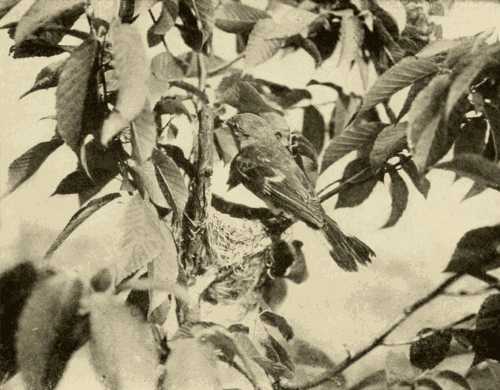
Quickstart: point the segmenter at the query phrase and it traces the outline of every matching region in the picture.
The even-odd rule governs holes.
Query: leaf
[[[85,103],[89,90],[89,85],[92,77],[95,77],[95,60],[98,47],[98,42],[92,39],[85,42],[72,52],[65,64],[59,77],[59,81],[56,92],[56,103],[57,131],[66,144],[76,151],[85,132],[89,130],[84,122]]]
[[[268,13],[257,8],[253,7],[234,1],[224,3],[218,7],[215,12],[215,25],[222,30],[229,33],[244,33],[250,31],[257,21],[261,19],[270,17]]]
[[[93,180],[89,178],[87,174],[81,170],[77,170],[67,175],[58,185],[53,195],[60,195],[77,194],[82,192],[94,186]]]
[[[435,103],[442,100],[446,93],[450,82],[450,77],[447,73],[435,77],[419,94],[415,100],[408,114],[408,141],[414,162],[420,172],[424,172],[428,165],[435,163],[442,155],[443,150],[439,150],[435,147],[440,141],[439,131],[444,132],[445,130],[443,125],[440,126],[441,118],[440,105]]]
[[[322,115],[315,106],[307,106],[304,110],[303,122],[302,129],[302,134],[315,146],[317,153],[321,152],[324,143],[325,137],[326,125]]]
[[[161,5],[163,5],[161,13],[155,25],[151,29],[154,34],[162,36],[166,34],[175,24],[175,20],[178,16],[179,0],[163,0]]]
[[[444,272],[465,273],[471,274],[485,272],[499,267],[500,255],[497,245],[500,245],[500,225],[479,228],[468,231],[459,241]]]
[[[170,209],[169,203],[164,195],[157,178],[155,166],[154,166],[152,161],[148,160],[135,166],[131,166],[133,176],[136,186],[146,199],[146,197],[157,207],[165,209]]]
[[[203,38],[202,43],[203,44],[209,40],[212,34],[213,29],[214,25],[214,5],[212,0],[189,0],[192,4],[193,9],[196,15],[202,26],[201,30],[203,34]]]
[[[52,63],[48,65],[41,70],[36,77],[34,84],[28,91],[21,95],[20,99],[34,92],[39,90],[51,88],[57,86],[59,78],[65,63],[65,60],[61,60]]]
[[[437,73],[439,69],[438,65],[432,60],[424,58],[407,57],[397,63],[380,76],[375,82],[366,95],[359,114],[367,111],[379,104],[389,100],[391,96],[400,90],[427,76]]]
[[[255,87],[248,82],[240,79],[238,75],[235,75],[224,78],[219,85],[216,92],[217,99],[219,102],[231,105],[241,112],[246,112],[258,114],[264,112],[275,111],[272,107],[267,104],[258,92]]]
[[[399,220],[403,214],[406,209],[408,202],[408,197],[409,193],[406,184],[400,175],[394,170],[390,170],[389,172],[391,180],[390,188],[391,200],[391,213],[388,221],[384,224],[383,228],[393,227]]]
[[[270,325],[277,328],[285,339],[288,341],[294,337],[294,333],[293,329],[285,318],[271,311],[267,310],[260,314],[260,318],[263,323]]]
[[[282,40],[278,39],[271,39],[270,37],[277,28],[277,23],[272,19],[267,18],[258,20],[250,33],[244,53],[244,61],[246,66],[251,67],[256,66],[267,61],[276,54],[283,44]]]
[[[355,121],[350,125],[341,133],[332,140],[326,147],[323,157],[320,171],[323,172],[331,165],[347,154],[355,150],[359,150],[364,151],[370,148],[379,133],[385,126],[385,124],[378,122],[366,122],[362,123]]]
[[[113,64],[117,76],[119,88],[115,110],[119,112],[127,121],[131,121],[137,117],[143,109],[146,102],[146,97],[148,93],[147,85],[148,75],[148,70],[145,50],[141,36],[135,25],[129,24],[122,24],[116,21],[110,26],[110,39],[112,43]]]
[[[174,211],[179,222],[182,218],[189,194],[182,174],[177,165],[166,154],[154,149],[152,157],[155,165],[157,177],[161,188],[165,197]]]
[[[92,200],[72,216],[70,220],[47,251],[44,257],[49,259],[52,255],[60,246],[70,235],[73,231],[77,228],[91,216],[100,209],[115,199],[121,196],[119,193],[111,193],[104,196],[100,198]]]
[[[100,378],[111,390],[134,389],[155,390],[158,378],[158,372],[157,368],[159,361],[153,336],[150,325],[143,320],[141,316],[133,312],[132,307],[127,306],[109,294],[97,294],[90,296],[90,328],[91,332],[90,341],[91,360]]]
[[[167,50],[154,56],[151,62],[151,72],[158,80],[162,81],[166,81],[178,79],[182,79],[185,75],[186,71],[186,64],[175,56],[173,56],[171,52]]]
[[[17,359],[23,380],[28,388],[36,390],[54,389],[64,373],[65,368],[72,354],[87,341],[88,332],[87,323],[85,318],[79,314],[80,302],[84,289],[83,283],[79,280],[70,278],[64,275],[57,275],[39,282],[29,298],[20,318],[16,341]]]
[[[493,144],[494,148],[495,156],[495,161],[500,160],[500,109],[497,105],[489,104],[485,104],[484,106],[487,119],[490,125],[490,139]]]
[[[455,156],[466,153],[473,154],[482,154],[486,146],[487,124],[484,118],[468,118],[461,128],[454,145],[454,154]]]
[[[42,142],[34,146],[17,158],[9,165],[7,189],[6,190],[4,196],[15,191],[18,187],[32,176],[52,153],[63,143],[61,139],[57,137],[53,137],[50,141]]]
[[[363,203],[368,198],[375,188],[377,181],[377,177],[371,177],[371,170],[368,163],[365,159],[355,159],[347,165],[343,173],[342,182],[351,181],[354,176],[358,178],[340,191],[338,199],[335,208],[351,207],[355,207]]]
[[[36,0],[28,10],[22,17],[17,25],[14,39],[17,46],[20,45],[26,38],[40,27],[44,25],[48,22],[64,13],[65,11],[80,7],[84,4],[84,0],[68,0],[64,1],[50,0]]]
[[[154,116],[148,103],[134,120],[131,126],[132,134],[132,158],[137,162],[141,163],[150,159],[156,144],[157,132],[154,120]]]
[[[215,145],[217,149],[218,154],[225,164],[229,164],[234,157],[238,152],[238,148],[236,144],[235,140],[230,130],[226,127],[222,127],[214,130]]]
[[[162,115],[166,114],[173,115],[179,115],[184,114],[191,121],[191,116],[188,110],[184,104],[182,98],[179,96],[167,96],[161,98],[157,103],[154,108],[154,112]]]
[[[472,339],[472,343],[475,354],[473,365],[475,365],[487,359],[500,360],[500,344],[499,340],[500,328],[500,294],[492,294],[483,301],[476,318],[476,325]]]
[[[370,153],[370,162],[373,167],[379,168],[391,157],[406,147],[406,135],[408,123],[406,122],[402,122],[385,127],[377,136],[373,145],[373,147]]]
[[[449,370],[438,371],[440,372],[433,376],[436,381],[441,387],[444,390],[472,390],[472,388],[466,379],[460,374],[456,372]]]
[[[14,7],[21,1],[19,0],[1,0],[0,3],[0,19],[1,19]]]
[[[204,389],[211,390],[222,390],[222,386],[216,372],[216,358],[211,344],[207,343],[202,343],[194,338],[178,338],[169,343],[170,353],[166,363],[166,379],[163,388],[165,390],[175,389],[194,390]]]
[[[469,93],[470,86],[480,73],[485,65],[487,64],[490,59],[490,53],[482,51],[482,53],[477,53],[471,61],[463,68],[458,68],[459,72],[451,84],[446,103],[445,112],[445,118],[449,118],[448,117],[454,107],[463,96]]]
[[[0,376],[4,381],[16,373],[17,367],[15,341],[20,316],[27,300],[31,294],[36,282],[39,278],[38,273],[32,263],[28,262],[22,262],[0,274],[0,322],[2,325],[0,328]]]
[[[496,164],[477,154],[460,154],[450,161],[444,162],[436,165],[434,168],[448,170],[454,172],[459,175],[466,177],[478,183],[500,191],[500,167]]]
[[[432,329],[424,328],[416,335],[422,338],[420,338],[411,344],[410,349],[410,361],[415,366],[422,369],[432,369],[442,361],[447,356],[452,338],[451,332],[447,331],[433,331]],[[431,335],[423,336],[431,331]]]
[[[402,166],[403,169],[419,192],[426,198],[427,198],[430,187],[430,183],[428,179],[424,176],[421,177],[416,166],[414,162],[411,159],[404,162]]]
[[[359,51],[363,43],[364,35],[363,25],[359,17],[351,12],[351,13],[342,17],[341,28],[340,32],[341,50],[339,56],[338,67],[346,66],[349,70],[355,61],[363,61],[360,57]]]
[[[402,108],[398,115],[397,122],[406,115],[410,109],[415,99],[418,95],[429,83],[432,79],[434,75],[431,75],[420,79],[411,86],[409,90]]]

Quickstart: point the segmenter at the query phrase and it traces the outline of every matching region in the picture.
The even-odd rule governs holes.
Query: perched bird
[[[241,184],[265,202],[271,211],[277,214],[283,214],[295,220],[301,220],[312,228],[321,230],[331,246],[330,254],[338,265],[346,271],[357,271],[357,263],[366,264],[370,262],[370,257],[376,254],[365,244],[355,237],[347,236],[342,232],[336,222],[327,215],[315,194],[313,186],[287,149],[279,141],[281,135],[272,129],[268,122],[255,114],[245,113],[233,116],[226,123],[233,133],[239,145],[240,152],[231,161],[228,183],[229,189]]]

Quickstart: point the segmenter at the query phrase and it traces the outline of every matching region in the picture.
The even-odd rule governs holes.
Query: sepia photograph
[[[0,390],[500,390],[500,0],[0,0]]]

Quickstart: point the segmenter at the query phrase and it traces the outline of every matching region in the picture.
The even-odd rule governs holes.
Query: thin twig
[[[295,383],[285,382],[281,383],[282,388],[290,390],[304,390],[316,387],[328,381],[332,378],[338,375],[377,347],[382,345],[387,337],[401,325],[405,322],[418,310],[441,295],[447,288],[459,280],[464,275],[458,274],[453,274],[441,283],[428,294],[415,302],[404,310],[402,314],[391,324],[364,347],[359,350],[345,359],[339,364],[333,368],[326,371],[311,380],[306,381],[302,383]]]
[[[228,68],[230,67],[244,58],[244,54],[240,54],[235,58],[219,66],[214,68],[207,72],[207,76],[209,77],[213,77],[223,72]]]

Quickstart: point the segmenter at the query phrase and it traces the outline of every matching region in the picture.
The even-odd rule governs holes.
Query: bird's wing
[[[271,203],[275,208],[279,208],[310,225],[320,229],[324,224],[324,212],[315,196],[311,186],[308,182],[303,173],[289,154],[277,152],[276,148],[268,148],[261,145],[245,148],[236,158],[236,165],[246,187],[264,200]]]

